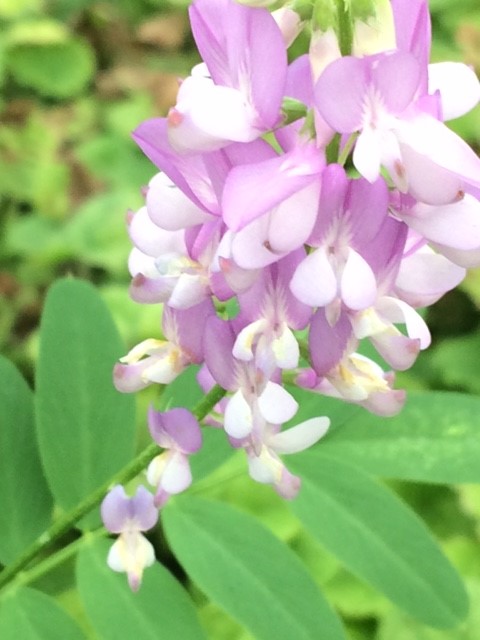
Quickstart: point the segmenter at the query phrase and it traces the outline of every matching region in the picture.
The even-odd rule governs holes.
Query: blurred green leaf
[[[35,431],[33,400],[33,393],[12,363],[0,356],[0,484],[2,496],[0,514],[0,560],[4,565],[10,562],[49,525],[52,514],[53,502],[41,467]]]
[[[170,640],[205,640],[205,636],[199,622],[192,602],[187,593],[166,569],[159,562],[146,569],[141,587],[138,593],[132,594],[125,576],[114,573],[107,565],[106,560],[110,543],[103,539],[90,546],[84,546],[77,559],[77,580],[81,598],[90,621],[102,640],[118,640],[123,639],[156,640],[163,638]]]
[[[356,465],[375,475],[389,478],[444,483],[480,482],[480,398],[452,392],[412,392],[409,396],[406,405],[400,414],[392,418],[375,416],[363,411],[337,429],[333,428],[314,450],[321,455],[333,456]]]
[[[85,636],[71,617],[56,603],[54,599],[38,591],[24,587],[18,589],[11,595],[3,601],[0,610],[0,637],[5,640],[84,640]]]
[[[104,268],[114,273],[127,276],[127,259],[131,246],[125,226],[122,222],[128,208],[139,200],[140,195],[127,190],[118,189],[110,193],[99,194],[89,199],[77,209],[72,219],[65,225],[62,236],[64,243],[77,258],[90,265]]]
[[[215,602],[249,629],[258,640],[289,640],[318,639],[318,631],[322,629],[322,640],[341,639],[345,638],[339,621],[331,610],[305,568],[291,550],[252,517],[225,504],[183,496],[168,503],[163,512],[163,522],[168,540],[179,561],[195,583]]]
[[[441,628],[455,626],[467,615],[468,603],[464,588],[457,574],[435,543],[424,523],[393,494],[360,470],[318,451],[309,451],[290,458],[290,466],[302,479],[302,490],[290,506],[310,532],[353,573],[378,589],[397,605],[426,624]]]
[[[42,8],[43,0],[3,0],[0,4],[0,17],[8,20],[18,18],[25,14],[27,15],[38,11]]]
[[[56,282],[48,293],[41,323],[40,351],[37,372],[36,412],[40,450],[49,486],[60,506],[65,509],[73,508],[77,503],[104,482],[130,460],[135,449],[134,396],[119,394],[112,385],[112,366],[125,351],[108,310],[92,285],[86,282],[66,279]],[[99,515],[93,512],[86,520],[86,527],[99,524]]]
[[[24,45],[52,45],[63,44],[67,42],[69,38],[69,32],[67,26],[61,23],[47,18],[37,18],[27,19],[13,23],[7,32],[7,41],[9,46]]]
[[[109,181],[118,188],[123,188],[131,186],[132,190],[139,191],[142,185],[146,185],[155,172],[155,168],[147,158],[138,152],[132,141],[125,140],[118,135],[103,135],[87,141],[80,145],[76,150],[76,155],[96,178]]]
[[[430,365],[432,372],[437,378],[442,380],[446,385],[460,387],[477,393],[480,392],[480,378],[478,374],[478,355],[480,347],[480,331],[471,334],[447,339],[437,346],[430,356]]]
[[[46,96],[58,98],[68,98],[76,95],[81,92],[92,78],[95,70],[95,61],[93,52],[87,43],[80,39],[72,39],[67,42],[47,45],[19,45],[9,49],[7,59],[8,68],[13,78],[21,85],[31,88]]]
[[[392,610],[381,620],[378,633],[375,640],[478,640],[480,627],[480,581],[470,580],[467,584],[468,591],[471,602],[470,614],[468,618],[457,630],[441,631],[429,629],[414,620],[410,619],[400,612]]]

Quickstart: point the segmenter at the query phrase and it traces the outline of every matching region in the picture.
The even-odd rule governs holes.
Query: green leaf
[[[85,636],[77,625],[52,598],[38,591],[26,587],[16,590],[14,595],[10,596],[3,601],[0,610],[0,637],[5,640],[83,640]]]
[[[106,561],[109,545],[108,541],[102,540],[90,546],[84,547],[78,556],[77,565],[77,580],[81,598],[90,621],[102,640],[134,639],[155,640],[162,638],[174,640],[205,640],[205,636],[199,622],[192,602],[187,593],[165,568],[159,562],[146,569],[140,591],[134,595],[129,589],[125,575],[115,574],[107,565]]]
[[[128,207],[135,204],[138,194],[126,189],[118,189],[110,193],[104,193],[91,197],[77,209],[73,218],[64,226],[63,235],[65,244],[71,252],[83,261],[90,265],[102,267],[116,273],[127,274],[126,264],[131,245],[126,232],[121,223],[121,219]]]
[[[33,403],[33,394],[16,368],[7,360],[0,356],[0,457],[0,483],[1,491],[0,528],[0,560],[4,565],[10,562],[47,527],[51,519],[53,503],[40,463],[35,431]]]
[[[24,86],[31,88],[48,97],[61,98],[69,98],[75,96],[81,92],[92,78],[95,70],[95,60],[93,52],[87,42],[79,39],[71,39],[66,42],[46,45],[20,45],[11,48],[8,53],[8,68],[15,81]]]
[[[109,478],[130,460],[135,450],[134,396],[118,394],[112,384],[112,367],[124,350],[109,312],[92,285],[86,282],[67,279],[56,282],[47,295],[40,331],[40,351],[37,372],[36,405],[40,450],[49,486],[60,506],[65,509],[71,508]],[[94,527],[99,521],[97,513],[86,518],[89,525]]]
[[[397,605],[426,624],[442,628],[456,625],[466,616],[468,604],[464,588],[457,574],[434,541],[423,522],[391,492],[358,469],[318,451],[307,452],[290,459],[290,466],[302,479],[302,488],[298,497],[291,504],[292,509],[309,531],[353,573],[381,591]]]
[[[437,392],[412,392],[409,396],[406,406],[398,416],[386,419],[363,412],[356,415],[354,419],[331,431],[321,442],[316,450],[354,464],[373,474],[388,478],[444,483],[480,482],[480,398],[457,393]]]
[[[426,627],[411,619],[408,619],[401,611],[391,611],[381,620],[379,628],[377,640],[478,640],[479,636],[480,622],[480,582],[477,580],[471,580],[466,583],[471,601],[471,607],[470,614],[467,620],[456,630],[442,631],[434,630]]]
[[[318,640],[320,628],[323,640],[339,640],[345,638],[339,621],[326,602],[306,569],[292,551],[252,517],[222,503],[183,496],[168,503],[163,512],[163,522],[168,540],[179,561],[195,583],[216,603],[242,624],[259,640],[307,640]]]

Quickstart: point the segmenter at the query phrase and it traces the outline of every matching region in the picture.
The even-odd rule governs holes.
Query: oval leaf
[[[24,587],[15,591],[15,594],[5,599],[0,609],[0,639],[5,640],[84,640],[85,636],[77,625],[51,597],[33,589]]]
[[[30,389],[16,368],[7,360],[0,356],[0,483],[1,491],[0,528],[0,562],[5,565],[10,562],[49,525],[52,513],[53,502],[41,467],[35,431],[33,401],[33,395]]]
[[[77,562],[77,579],[80,595],[90,621],[102,640],[117,640],[121,638],[141,638],[141,640],[156,640],[160,638],[186,640],[205,640],[205,635],[197,618],[193,603],[186,592],[165,568],[158,563],[146,569],[140,591],[134,594],[129,589],[125,575],[114,573],[107,565],[106,561],[109,545],[108,541],[102,540],[81,550]]]
[[[468,603],[464,587],[455,571],[432,538],[424,523],[391,492],[358,469],[318,451],[308,452],[290,459],[290,465],[302,479],[302,488],[298,497],[290,506],[309,531],[352,572],[381,591],[397,605],[424,623],[441,628],[455,626],[466,616]]]
[[[38,45],[30,44],[19,45],[12,47],[7,58],[6,63],[11,74],[20,85],[35,89],[42,95],[59,98],[68,98],[76,95],[82,91],[93,76],[95,69],[95,57],[88,43],[80,39],[72,39],[65,42]]]
[[[119,394],[112,384],[112,367],[124,349],[108,310],[92,285],[83,281],[65,280],[56,283],[48,293],[41,324],[36,399],[37,424],[41,456],[50,488],[60,506],[65,509],[71,508],[109,478],[130,460],[134,452],[135,433],[133,396]],[[84,521],[90,526],[97,526],[100,517],[95,512]]]
[[[398,416],[387,419],[362,412],[357,414],[354,420],[348,421],[338,429],[334,428],[322,441],[319,450],[361,467],[370,473],[388,478],[444,483],[480,483],[480,398],[452,392],[412,392],[403,411]]]
[[[345,638],[339,621],[326,602],[306,569],[292,551],[252,517],[224,504],[186,496],[182,496],[169,503],[163,512],[163,522],[168,540],[179,561],[190,576],[207,595],[234,618],[247,627],[258,640],[293,640],[318,640],[320,628],[322,640],[340,640]]]

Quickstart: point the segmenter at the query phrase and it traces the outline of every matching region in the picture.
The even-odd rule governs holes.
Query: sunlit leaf
[[[311,533],[351,571],[381,591],[397,605],[426,624],[442,628],[455,626],[466,616],[468,604],[464,588],[457,574],[434,541],[424,523],[391,492],[358,469],[318,451],[306,452],[291,459],[291,466],[302,479],[302,488],[299,495],[291,504],[292,509]]]
[[[0,561],[5,565],[11,561],[48,526],[51,517],[53,502],[44,477],[40,462],[35,431],[33,401],[33,394],[24,380],[13,364],[0,356],[0,477],[1,497],[0,520]]]
[[[411,392],[405,407],[399,415],[392,418],[378,417],[363,411],[337,428],[333,428],[315,450],[351,462],[376,475],[389,478],[445,483],[480,482],[480,398],[456,393],[436,392]]]
[[[222,503],[184,496],[168,504],[163,513],[163,522],[169,542],[176,556],[193,581],[216,603],[243,625],[259,640],[293,640],[318,640],[320,628],[322,640],[343,639],[344,635],[338,619],[331,610],[305,568],[292,551],[252,517]]]
[[[54,599],[38,591],[24,587],[15,591],[15,593],[4,600],[0,608],[0,639],[8,640],[84,640],[85,636],[73,619],[56,603]]]
[[[49,486],[60,506],[67,510],[109,478],[132,458],[134,449],[135,433],[133,396],[117,393],[112,382],[112,366],[125,351],[109,312],[91,284],[71,279],[58,281],[48,293],[41,324],[40,351],[37,373],[36,405],[40,450]],[[90,525],[98,523],[98,515],[94,513],[87,519]]]
[[[157,640],[161,638],[176,640],[207,640],[197,618],[193,603],[186,592],[165,568],[159,562],[145,570],[141,588],[136,594],[132,594],[125,576],[113,572],[105,563],[110,543],[103,540],[82,549],[78,557],[77,572],[80,595],[90,621],[102,640],[114,640],[136,638],[140,640]]]
[[[33,89],[46,96],[65,98],[74,96],[81,92],[92,78],[95,68],[95,62],[93,52],[86,42],[80,39],[74,40],[72,39],[66,42],[46,45],[21,45],[10,48],[8,56],[8,68],[11,74],[19,84]]]

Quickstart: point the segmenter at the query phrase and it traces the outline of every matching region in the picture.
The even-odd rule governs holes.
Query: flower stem
[[[12,581],[18,573],[24,569],[35,557],[73,527],[75,523],[88,513],[94,508],[98,506],[106,494],[113,485],[126,483],[136,477],[141,471],[145,469],[151,460],[162,451],[156,443],[151,443],[120,471],[80,502],[77,506],[54,522],[44,533],[19,555],[17,559],[0,573],[0,589]],[[192,412],[199,421],[206,417],[216,404],[226,393],[220,386],[216,385],[197,405]]]
[[[338,27],[338,35],[339,45],[342,56],[348,56],[352,54],[353,36],[353,23],[350,2],[350,0],[336,0],[337,7]]]
[[[347,160],[349,156],[355,142],[358,136],[356,132],[350,135],[340,153],[338,159],[338,164],[344,167]]]
[[[102,537],[106,537],[109,533],[106,529],[100,526],[97,530],[85,532],[81,537],[44,559],[30,569],[17,573],[13,580],[5,588],[4,593],[12,589],[25,586],[35,581],[47,573],[53,570],[78,552],[81,547],[86,544],[91,544],[92,541]]]

